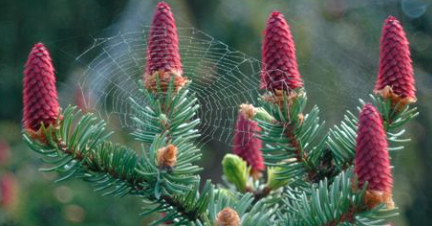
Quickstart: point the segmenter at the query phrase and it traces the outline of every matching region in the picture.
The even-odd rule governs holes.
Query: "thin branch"
[[[82,166],[87,170],[96,173],[102,173],[109,174],[113,178],[121,180],[128,184],[136,193],[136,194],[140,194],[145,188],[141,184],[145,182],[144,180],[132,180],[131,178],[127,178],[126,175],[118,175],[114,169],[107,168],[106,170],[102,171],[93,167],[89,165],[87,161],[84,161],[86,157],[90,162],[94,162],[94,158],[90,155],[86,156],[81,153],[83,152],[76,151],[68,148],[66,144],[60,138],[55,137],[58,148],[65,154],[73,156],[73,159],[77,161],[82,162]],[[177,212],[191,221],[195,221],[195,220],[199,219],[204,222],[205,220],[201,216],[197,216],[197,213],[192,211],[186,211],[186,209],[181,202],[179,202],[172,197],[167,195],[163,195],[159,197],[172,207],[176,208]],[[159,201],[154,198],[153,201]]]

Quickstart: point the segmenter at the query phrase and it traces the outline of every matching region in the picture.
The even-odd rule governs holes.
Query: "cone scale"
[[[247,111],[249,105],[242,105],[240,110],[238,116],[235,128],[235,132],[233,140],[233,153],[239,156],[246,161],[251,168],[251,175],[256,179],[261,177],[261,172],[265,170],[265,167],[261,149],[262,145],[262,141],[255,135],[260,131],[260,129],[257,122],[250,119],[251,115],[249,111]]]
[[[367,103],[363,108],[360,114],[356,142],[355,169],[360,189],[367,181],[368,185],[364,200],[367,206],[372,208],[380,204],[386,204],[388,208],[394,207],[392,199],[392,189],[393,181],[388,150],[388,145],[382,119],[375,107]]]
[[[179,51],[177,30],[174,17],[168,4],[161,2],[156,5],[150,29],[150,34],[148,39],[147,54],[147,61],[144,76],[144,84],[146,88],[153,91],[157,91],[157,79],[159,79],[162,90],[166,91],[169,83],[172,78],[174,78],[174,85],[176,90],[184,86],[188,79],[182,77],[183,72],[182,69],[180,53]]]
[[[24,107],[23,118],[24,128],[31,134],[37,134],[42,124],[46,127],[50,125],[54,125],[59,115],[60,109],[58,101],[58,96],[55,84],[56,80],[54,69],[50,55],[46,47],[42,43],[38,43],[32,48],[25,66],[23,86],[24,86],[23,93],[23,103]]]
[[[380,42],[380,54],[379,71],[375,85],[374,91],[380,94],[385,98],[391,99],[394,104],[397,102],[401,101],[403,105],[415,102],[416,100],[416,94],[414,75],[408,40],[401,24],[396,18],[389,16],[384,23],[382,30],[382,34]]]

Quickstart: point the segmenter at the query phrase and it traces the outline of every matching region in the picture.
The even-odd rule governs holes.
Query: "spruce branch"
[[[353,224],[357,218],[363,221],[369,221],[369,225],[373,219],[383,220],[390,214],[384,214],[384,216],[374,215],[376,208],[380,208],[385,211],[391,213],[390,216],[397,214],[392,197],[392,187],[393,181],[388,150],[388,146],[387,137],[384,128],[383,119],[375,107],[371,104],[365,104],[363,107],[359,116],[358,127],[356,131],[355,146],[355,161],[354,165],[355,179],[359,181],[351,186],[351,191],[356,192],[360,187],[364,190],[359,204],[361,208],[354,206],[346,209],[344,215],[333,221],[329,225],[336,225],[342,221],[348,221]],[[375,221],[374,223],[381,223],[381,221]]]
[[[372,185],[371,191],[367,191],[363,199],[366,204],[373,207],[374,206],[380,205],[382,210],[394,205],[391,199],[391,193],[388,184],[385,190],[377,192],[376,190],[378,181],[391,181],[391,173],[389,174],[390,166],[384,166],[386,161],[375,159],[368,161],[364,159],[360,162],[354,162],[356,154],[356,146],[358,146],[356,139],[361,139],[357,142],[362,142],[363,138],[359,138],[357,132],[359,129],[359,119],[355,115],[348,111],[342,124],[330,130],[327,142],[331,150],[334,157],[334,166],[337,171],[341,171],[348,168],[353,165],[357,167],[366,165],[365,163],[373,165],[374,160],[377,167],[383,167],[388,171],[383,171],[375,172],[374,175],[379,175],[379,180],[370,177],[371,173],[366,173],[372,168],[366,169],[362,169],[361,182],[371,181]],[[390,160],[394,159],[399,150],[403,149],[400,143],[409,141],[409,139],[401,139],[405,132],[404,125],[418,115],[416,108],[406,105],[401,109],[396,105],[392,105],[392,100],[384,98],[380,96],[370,95],[372,105],[365,104],[361,99],[362,106],[372,106],[377,109],[380,118],[382,118],[382,128],[384,135],[382,139],[386,141],[389,145],[384,153],[389,152]],[[376,217],[370,218],[362,212],[353,214],[358,218],[358,224],[365,224],[380,225],[384,222],[379,220],[381,216],[388,217],[397,214],[396,209],[387,213],[380,211],[375,211]],[[374,158],[382,158],[383,154],[373,154],[371,150],[365,150],[362,155],[374,155]],[[378,148],[381,144],[374,138],[373,148]],[[366,126],[366,131],[370,130],[376,132],[376,128],[371,126]],[[368,142],[368,138],[364,138],[364,142]],[[377,217],[377,221],[372,220]]]
[[[145,108],[135,104],[138,110],[136,119],[140,116],[144,120],[152,113],[154,118],[164,118],[158,121],[159,130],[150,131],[156,127],[145,130],[135,131],[134,136],[141,141],[150,141],[143,139],[145,132],[152,132],[153,139],[149,148],[143,147],[142,155],[137,155],[136,152],[118,144],[112,144],[107,140],[111,133],[105,133],[106,122],[99,121],[90,113],[83,115],[74,107],[67,107],[55,123],[58,127],[50,126],[46,128],[41,125],[45,142],[34,140],[24,133],[24,138],[33,149],[44,156],[44,160],[55,165],[47,171],[59,171],[65,174],[57,181],[62,181],[74,177],[82,178],[94,184],[96,191],[101,191],[105,195],[123,196],[127,194],[134,194],[139,195],[149,202],[157,206],[143,213],[145,215],[156,212],[164,212],[166,216],[153,223],[172,221],[176,225],[183,225],[193,222],[198,225],[211,224],[215,219],[209,218],[206,213],[214,187],[208,182],[202,193],[198,192],[199,177],[195,174],[201,169],[191,163],[200,158],[198,150],[193,143],[193,139],[198,135],[193,128],[197,121],[191,120],[197,108],[193,105],[196,100],[188,101],[190,96],[186,86],[177,92],[169,87],[167,93],[160,95],[142,90],[150,102],[151,107]],[[170,167],[162,166],[157,155],[171,147],[175,147],[176,161]],[[163,107],[161,102],[166,103],[166,96],[172,96],[172,101]],[[186,132],[176,133],[185,127],[189,128]],[[246,215],[242,211],[239,216]],[[168,115],[168,117],[161,117],[161,115]],[[178,114],[185,116],[179,118]]]
[[[195,156],[198,149],[192,148],[187,139],[176,139],[169,145],[174,145],[178,150],[178,154],[175,166],[168,168],[158,165],[157,157],[159,149],[165,148],[168,138],[165,133],[162,135],[157,135],[153,143],[148,151],[144,151],[141,160],[137,165],[136,172],[141,175],[152,188],[152,195],[157,198],[161,197],[163,195],[168,195],[180,193],[183,193],[192,189],[195,183],[199,181],[199,179],[196,174],[200,171],[200,168],[192,164],[192,162],[200,158]]]
[[[407,41],[400,23],[390,16],[385,23],[381,40],[380,69],[370,105],[361,100],[363,106],[359,117],[349,111],[340,126],[335,126],[325,137],[321,136],[324,124],[319,118],[319,108],[315,106],[305,114],[307,98],[296,60],[295,47],[289,27],[281,13],[273,12],[268,19],[262,51],[261,88],[266,91],[260,98],[261,108],[243,104],[239,113],[234,140],[234,155],[228,154],[223,161],[225,178],[234,185],[227,188],[214,185],[208,180],[200,190],[201,177],[197,174],[202,170],[194,163],[201,158],[201,153],[194,140],[201,135],[197,128],[201,120],[196,117],[199,107],[198,101],[190,87],[191,82],[183,74],[174,17],[169,6],[162,2],[157,5],[150,29],[145,70],[139,83],[140,95],[129,98],[134,112],[131,118],[136,124],[136,129],[130,134],[143,146],[140,153],[124,145],[109,142],[112,132],[106,131],[106,122],[89,113],[85,114],[70,105],[62,112],[58,105],[54,71],[48,51],[42,44],[34,45],[26,65],[24,83],[24,126],[23,137],[28,146],[41,156],[41,160],[51,166],[40,170],[60,172],[61,176],[56,182],[74,178],[80,178],[92,184],[99,193],[116,196],[135,195],[146,203],[141,215],[146,216],[157,213],[163,216],[151,224],[241,226],[278,224],[289,225],[382,225],[386,219],[398,214],[392,200],[392,178],[389,153],[404,148],[397,143],[409,141],[401,138],[405,131],[403,126],[418,115],[415,107],[408,106],[416,101],[412,65]],[[267,167],[267,182],[259,175],[265,170],[262,156]]]
[[[246,226],[274,224],[276,223],[274,217],[275,209],[271,207],[262,201],[254,202],[253,194],[249,193],[241,194],[242,193],[233,192],[223,189],[217,189],[214,194],[214,198],[212,199],[208,208],[209,216],[210,219],[217,219],[220,212],[224,209],[228,207],[235,211],[238,215],[241,220],[241,225]],[[262,212],[263,208],[267,210],[266,212]]]
[[[252,199],[248,196],[232,196],[233,205],[228,202],[221,202],[224,192],[217,196],[213,195],[215,188],[209,181],[200,193],[198,188],[200,179],[197,174],[201,169],[192,163],[199,160],[201,155],[192,140],[200,135],[196,127],[200,121],[195,116],[199,106],[193,93],[189,92],[187,79],[182,78],[180,60],[177,45],[177,35],[175,29],[171,29],[163,34],[152,24],[148,60],[143,82],[145,89],[141,90],[142,98],[146,103],[143,107],[135,97],[130,98],[136,113],[132,119],[137,123],[138,129],[132,133],[135,139],[143,143],[143,150],[141,155],[137,155],[134,151],[117,144],[112,144],[107,140],[110,133],[105,134],[105,122],[99,121],[90,114],[83,115],[73,107],[69,107],[57,119],[56,124],[51,124],[46,128],[44,124],[40,125],[44,136],[40,139],[31,138],[25,133],[24,138],[33,149],[44,156],[44,160],[55,165],[47,170],[63,172],[65,176],[61,177],[58,182],[74,177],[82,178],[94,184],[97,191],[104,191],[105,195],[113,194],[119,196],[130,194],[140,195],[145,201],[151,203],[148,210],[142,214],[146,215],[156,212],[164,212],[165,216],[152,224],[171,222],[175,225],[210,225],[218,220],[214,217],[208,217],[208,211],[209,205],[215,205],[224,209],[230,205],[235,207],[239,216],[247,222],[249,218],[255,218],[254,214],[247,217],[248,209],[258,211],[251,207]],[[152,23],[155,25],[175,27],[173,18],[168,5],[164,3],[159,3]],[[157,41],[151,38],[167,34],[173,48],[162,52],[171,60],[167,62],[153,54],[153,48],[158,49]],[[271,215],[265,215],[261,219],[266,219]]]
[[[165,171],[160,172],[156,165],[156,159],[153,152],[153,171],[159,173],[157,178],[148,168],[142,169],[143,162],[150,163],[145,166],[152,166],[149,155],[138,156],[135,151],[117,144],[113,144],[106,140],[112,133],[105,133],[105,122],[97,120],[90,112],[84,116],[74,107],[67,107],[63,113],[63,120],[58,122],[59,128],[41,126],[46,143],[31,139],[29,135],[24,134],[24,139],[30,147],[41,155],[44,162],[55,165],[49,168],[41,169],[43,171],[54,171],[61,172],[62,176],[55,181],[59,182],[74,177],[81,178],[95,185],[95,191],[101,192],[105,195],[123,196],[127,194],[141,195],[150,199],[159,199],[170,204],[177,203],[176,207],[180,213],[184,207],[168,193],[173,192],[189,191],[191,183],[195,186],[197,180],[196,176],[187,176],[197,172],[197,167],[192,166],[188,161],[192,158],[185,149],[190,150],[184,139],[180,143],[180,139],[174,142],[183,154],[179,156],[177,165],[178,169],[171,171],[172,175]],[[163,142],[164,138],[156,138],[150,152],[155,151]]]
[[[276,120],[270,122],[258,119],[259,124],[263,129],[261,139],[266,143],[263,151],[267,166],[274,166],[279,167],[283,170],[278,171],[277,176],[282,180],[295,178],[299,181],[306,177],[310,181],[314,180],[317,169],[318,159],[323,142],[317,141],[324,124],[319,122],[319,109],[315,106],[310,113],[305,115],[303,113],[307,100],[305,91],[303,87],[303,81],[299,73],[295,51],[295,46],[289,26],[282,14],[278,12],[273,12],[269,17],[267,21],[264,40],[262,48],[262,54],[263,64],[261,74],[261,88],[267,91],[261,98],[260,102],[265,110]]]
[[[197,99],[193,93],[188,89],[189,83],[183,88],[178,91],[174,90],[175,84],[174,78],[170,80],[167,92],[158,93],[154,93],[146,89],[139,89],[143,95],[139,97],[131,97],[130,100],[136,113],[132,118],[136,123],[138,127],[132,134],[138,141],[148,144],[152,143],[154,138],[158,134],[166,133],[167,137],[169,137],[168,142],[177,139],[186,139],[188,140],[196,138],[200,136],[196,128],[201,119],[195,118],[199,106],[197,103]],[[134,98],[143,98],[147,106],[143,106]],[[160,85],[156,87],[161,87]]]
[[[348,169],[347,171],[343,172],[336,176],[331,184],[326,178],[312,188],[311,194],[295,192],[289,194],[290,197],[284,200],[287,209],[281,214],[283,225],[307,225],[320,226],[347,225],[382,225],[386,219],[397,214],[394,210],[389,210],[381,205],[369,210],[362,201],[367,187],[367,183],[360,190],[353,190],[352,188],[357,186],[353,176],[352,170]]]
[[[263,129],[261,138],[266,144],[263,150],[267,166],[279,167],[283,170],[278,171],[277,177],[282,180],[295,178],[299,179],[306,178],[310,181],[313,181],[318,169],[319,159],[323,146],[323,142],[318,138],[323,129],[324,123],[320,123],[319,118],[319,110],[316,106],[307,114],[303,116],[303,110],[306,104],[306,95],[303,90],[297,90],[295,96],[288,97],[285,92],[282,97],[283,101],[283,106],[281,107],[277,104],[263,100],[261,100],[263,107],[276,120],[272,122],[258,120],[259,124]]]
[[[140,176],[135,173],[135,169],[138,159],[136,152],[126,147],[116,144],[110,143],[107,139],[112,133],[105,133],[106,122],[98,121],[97,118],[90,113],[84,115],[75,107],[70,106],[62,112],[62,120],[57,119],[58,128],[41,126],[41,130],[44,138],[40,140],[34,140],[25,132],[23,136],[29,147],[38,153],[42,155],[41,160],[54,166],[40,170],[46,172],[57,171],[63,175],[55,181],[58,182],[74,177],[78,177],[93,183],[96,186],[95,191],[104,191],[104,195],[112,194],[118,196],[123,196],[130,192],[142,189]]]
[[[139,104],[134,98],[130,98],[136,113],[133,119],[137,124],[138,128],[132,134],[136,140],[151,145],[147,152],[144,148],[144,157],[137,166],[136,171],[144,177],[147,181],[152,183],[154,197],[159,198],[163,196],[186,192],[194,189],[195,183],[199,181],[197,174],[202,168],[192,164],[201,158],[201,154],[199,150],[195,145],[193,140],[200,136],[196,127],[201,120],[194,118],[199,107],[195,95],[190,93],[188,85],[178,90],[175,89],[175,80],[172,78],[165,92],[155,92],[145,89],[140,90],[148,106],[144,107]],[[175,163],[168,159],[171,163],[166,165],[168,155],[163,157],[165,164],[160,161],[162,153],[160,152],[175,149],[175,155],[170,157],[175,159]],[[162,88],[158,81],[158,77],[155,77],[158,85],[154,88],[161,90]]]
[[[196,183],[193,189],[183,195],[163,195],[158,199],[149,199],[146,206],[144,207],[145,211],[141,213],[142,216],[146,216],[156,212],[164,213],[164,217],[152,223],[153,226],[163,222],[170,222],[174,225],[196,224],[197,225],[207,225],[211,222],[206,213],[209,203],[213,197],[214,187],[209,181],[207,181],[201,193],[198,190],[200,184]]]
[[[374,89],[374,95],[370,95],[371,102],[378,110],[383,119],[384,127],[390,147],[389,146],[390,155],[394,158],[397,151],[404,148],[399,144],[411,140],[402,138],[405,132],[404,125],[418,115],[417,108],[409,105],[416,102],[414,73],[410,56],[409,44],[402,26],[398,20],[389,15],[383,26],[380,47],[380,65]],[[340,127],[337,126],[329,132],[329,138],[327,143],[334,155],[337,168],[342,169],[351,165],[354,155],[358,118],[348,111]],[[362,100],[360,100],[362,106],[366,103]],[[359,112],[362,107],[358,107]]]
[[[398,152],[404,148],[401,144],[411,141],[404,137],[406,130],[404,127],[408,122],[418,116],[417,107],[413,107],[406,105],[401,109],[396,105],[392,106],[392,100],[371,94],[370,97],[371,102],[377,109],[383,119],[384,128],[387,135],[387,139],[389,143],[389,152],[393,160]],[[326,143],[332,152],[335,160],[335,167],[340,170],[348,167],[353,164],[355,149],[355,140],[357,136],[356,133],[358,126],[358,117],[349,111],[348,110],[340,126],[336,126],[332,129],[330,129]],[[365,104],[364,100],[360,100],[361,106]],[[357,107],[358,111],[360,111],[361,107]]]
[[[68,107],[63,112],[63,119],[58,122],[59,128],[41,126],[46,143],[31,138],[28,134],[24,133],[24,139],[33,150],[42,155],[41,159],[53,167],[41,169],[41,171],[55,171],[63,174],[55,182],[60,182],[74,177],[80,178],[93,184],[96,192],[101,192],[105,195],[123,196],[128,194],[139,195],[150,201],[158,203],[165,203],[164,208],[169,208],[177,213],[176,218],[183,218],[196,221],[201,216],[197,213],[202,213],[207,207],[205,198],[191,201],[184,197],[196,197],[199,178],[190,174],[196,173],[197,168],[190,165],[185,159],[190,159],[190,155],[185,154],[180,156],[177,164],[178,170],[173,170],[169,172],[157,168],[157,160],[149,161],[151,155],[155,158],[155,150],[164,143],[165,137],[161,136],[156,139],[149,152],[139,157],[135,151],[117,144],[113,144],[107,140],[111,133],[105,133],[106,123],[98,120],[90,113],[84,115],[74,107]],[[188,147],[183,140],[174,142],[182,153],[187,153],[184,149]],[[209,183],[203,192],[206,196],[211,188]],[[148,168],[143,168],[143,163],[148,163]],[[189,208],[188,203],[195,206]]]

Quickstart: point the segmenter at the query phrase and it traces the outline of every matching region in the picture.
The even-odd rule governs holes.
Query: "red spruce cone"
[[[18,186],[17,180],[13,174],[8,173],[6,174],[1,175],[0,180],[0,207],[7,209],[11,209],[16,203],[18,198],[17,194]]]
[[[24,77],[23,99],[24,109],[23,121],[25,129],[31,134],[35,134],[39,131],[42,122],[47,127],[50,125],[54,125],[59,115],[60,108],[57,100],[58,96],[55,84],[56,80],[54,73],[54,69],[50,55],[46,47],[42,43],[38,43],[32,48],[25,66]]]
[[[262,141],[256,137],[256,133],[260,131],[260,129],[257,122],[251,120],[252,114],[248,109],[247,111],[249,105],[245,105],[243,104],[238,114],[233,142],[233,153],[239,156],[244,159],[251,168],[251,175],[256,179],[260,178],[262,173],[261,172],[265,170],[265,167],[261,149],[262,147]]]
[[[386,204],[388,208],[393,208],[394,206],[392,199],[392,186],[393,182],[390,164],[386,134],[383,127],[383,122],[381,117],[375,107],[370,104],[366,104],[361,111],[359,118],[359,126],[357,132],[355,162],[355,172],[358,178],[359,188],[361,188],[368,181],[368,186],[364,201],[371,208],[383,203]]]
[[[404,104],[415,102],[416,100],[415,91],[416,93],[414,75],[412,64],[412,61],[410,57],[409,43],[406,37],[406,35],[400,23],[396,18],[389,16],[383,25],[380,48],[380,65],[375,87],[375,92],[380,94],[385,98],[389,98],[393,100],[393,103],[400,101]]]
[[[268,19],[266,27],[264,40],[262,46],[262,61],[261,84],[261,89],[265,89],[270,91],[279,90],[283,90],[288,91],[302,87],[303,87],[303,82],[298,69],[295,46],[289,27],[283,15],[279,12],[273,12]]]
[[[177,89],[178,88],[184,85],[187,80],[181,76],[183,72],[182,69],[181,61],[178,44],[178,36],[174,18],[169,5],[164,2],[159,2],[156,7],[150,29],[150,35],[148,40],[147,53],[147,62],[144,77],[144,82],[147,89],[156,90],[156,82],[155,77],[158,76],[161,82],[162,89],[165,90],[168,85],[172,76],[176,77],[174,82]]]

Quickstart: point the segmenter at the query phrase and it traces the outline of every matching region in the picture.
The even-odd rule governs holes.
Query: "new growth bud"
[[[223,159],[222,163],[223,169],[224,174],[228,180],[229,181],[234,184],[239,191],[244,192],[246,189],[249,176],[249,172],[250,168],[248,168],[246,162],[238,156],[233,154],[226,154]]]
[[[165,168],[170,169],[174,167],[177,161],[177,147],[171,144],[166,147],[160,148],[157,152],[157,158],[158,166],[161,168]]]
[[[366,205],[370,208],[372,208],[380,204],[386,204],[387,208],[394,208],[394,204],[392,198],[392,187],[393,181],[388,150],[388,145],[382,119],[375,107],[369,104],[365,104],[360,114],[356,143],[355,166],[355,172],[358,178],[359,188],[362,188],[367,181],[368,185],[364,200]]]
[[[240,226],[240,218],[237,212],[234,210],[228,207],[226,207],[217,214],[216,223],[215,221],[216,226]]]

